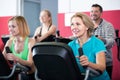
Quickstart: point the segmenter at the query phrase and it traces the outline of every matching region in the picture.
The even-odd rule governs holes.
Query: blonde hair
[[[71,18],[71,21],[74,17],[78,17],[82,19],[80,20],[82,20],[84,25],[87,26],[88,30],[87,33],[89,37],[92,35],[94,29],[94,25],[90,17],[84,13],[78,12],[74,14]]]
[[[12,21],[16,21],[16,23],[20,32],[21,33],[19,33],[21,37],[25,38],[25,37],[29,36],[30,32],[28,25],[24,17],[22,16],[15,16],[11,18],[10,18],[8,22]]]
[[[50,11],[46,9],[41,12],[46,12],[48,16],[50,18],[49,22],[51,26],[52,24],[52,16]]]

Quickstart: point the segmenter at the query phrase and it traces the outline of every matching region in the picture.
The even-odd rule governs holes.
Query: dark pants
[[[33,74],[29,74],[21,73],[21,80],[35,80],[34,73]]]
[[[112,72],[113,66],[107,66],[106,69],[110,77],[111,80],[112,78]]]

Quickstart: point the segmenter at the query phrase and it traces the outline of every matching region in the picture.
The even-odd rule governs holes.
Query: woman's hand
[[[40,42],[41,41],[41,37],[40,36],[36,36],[38,37],[34,40],[37,42]]]
[[[87,56],[83,55],[80,57],[79,56],[80,62],[80,64],[83,66],[88,66],[89,64],[89,62]]]
[[[7,52],[6,57],[7,59],[11,61],[18,61],[18,56],[17,58],[14,54],[8,53]]]

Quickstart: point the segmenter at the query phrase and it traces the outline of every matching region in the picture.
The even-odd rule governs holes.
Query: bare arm
[[[9,53],[6,54],[6,51],[4,47],[3,53],[6,59],[9,60],[15,61],[23,65],[30,66],[33,64],[32,55],[31,49],[34,44],[35,43],[33,39],[29,39],[28,48],[29,48],[28,59],[29,60],[24,60],[18,57],[13,54]],[[12,40],[8,40],[5,46],[5,47],[7,46],[11,47],[10,46],[12,42]]]
[[[105,60],[105,53],[103,52],[101,52],[97,54],[96,57],[96,64],[88,61],[88,58],[85,56],[84,55],[80,57],[80,59],[81,65],[86,66],[88,66],[94,69],[99,70],[103,72],[104,71],[106,67]]]
[[[33,38],[34,40],[35,36],[38,36],[40,32],[40,28],[42,27],[38,26],[40,27],[37,27],[34,34]]]
[[[37,38],[37,42],[39,42],[43,40],[49,36],[51,35],[55,35],[56,31],[56,26],[54,25],[52,25],[49,30],[49,31],[44,34],[41,36]]]
[[[12,42],[13,41],[9,39],[6,43],[4,47],[3,52],[2,52],[5,58],[6,58],[6,53],[7,53],[5,49],[6,46],[10,47],[10,46]]]

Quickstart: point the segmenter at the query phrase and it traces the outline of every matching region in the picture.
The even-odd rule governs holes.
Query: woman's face
[[[40,13],[40,17],[39,18],[41,23],[44,23],[49,22],[50,18],[47,13],[48,12],[43,11]]]
[[[10,35],[15,36],[19,35],[19,31],[18,27],[16,23],[16,21],[9,21],[8,26]]]
[[[88,28],[86,27],[81,19],[82,18],[77,17],[73,17],[71,21],[71,30],[74,36],[76,37],[80,37],[87,36],[87,32]]]

